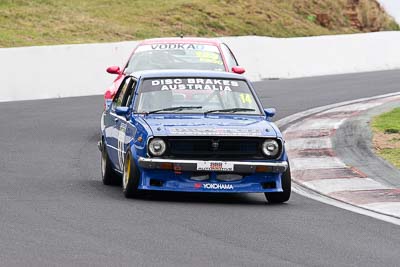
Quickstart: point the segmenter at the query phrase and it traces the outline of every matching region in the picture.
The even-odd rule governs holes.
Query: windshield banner
[[[248,86],[245,81],[237,80],[220,79],[202,78],[170,78],[166,79],[153,79],[144,81],[142,87],[142,92],[157,91],[180,90],[199,90],[222,91],[245,92],[248,92]]]
[[[219,50],[217,46],[211,45],[194,44],[180,43],[165,43],[161,44],[143,45],[142,45],[137,48],[135,52],[135,53],[140,52],[147,51],[162,50],[160,51],[171,50],[185,50],[202,51],[206,51],[210,52],[219,53]]]

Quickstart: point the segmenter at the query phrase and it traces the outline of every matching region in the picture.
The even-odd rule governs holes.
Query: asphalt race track
[[[103,104],[101,96],[4,103],[0,104],[1,133],[0,138],[0,261],[2,266],[87,265],[131,266],[140,265],[162,265],[229,266],[233,265],[296,266],[398,266],[400,261],[400,227],[392,224],[323,204],[295,194],[286,205],[267,205],[263,194],[229,194],[225,195],[201,194],[154,193],[141,200],[128,200],[123,197],[120,187],[102,186],[100,175],[100,154],[96,146],[99,137],[100,119]],[[277,119],[314,107],[348,100],[400,91],[400,71],[370,73],[287,80],[258,82],[256,86],[265,106],[274,106],[278,109]]]

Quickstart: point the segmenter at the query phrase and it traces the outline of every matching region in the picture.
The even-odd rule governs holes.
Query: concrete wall
[[[395,69],[400,68],[400,32],[381,32],[377,33],[358,34],[348,35],[338,35],[298,38],[241,37],[228,38],[224,38],[237,55],[239,61],[247,70],[248,77],[254,80],[258,80],[268,78],[292,78],[336,74]]]
[[[268,78],[289,78],[381,70],[395,69],[400,68],[400,32],[381,32],[377,33],[299,38],[277,38],[250,36],[246,37],[227,37],[221,39],[228,43],[236,55],[241,65],[247,69],[246,76],[255,81]],[[106,67],[113,65],[123,66],[137,42],[122,42],[116,43],[69,45],[13,48],[0,48],[0,101],[6,101],[63,97],[103,94],[105,89],[112,81],[114,76],[105,72]]]
[[[106,73],[105,70],[109,65],[123,65],[124,60],[129,56],[136,42],[124,42],[122,43],[48,46],[13,48],[6,48],[0,49],[0,101],[8,101],[17,100],[50,98],[99,94],[103,93],[107,85],[112,82],[112,75]]]

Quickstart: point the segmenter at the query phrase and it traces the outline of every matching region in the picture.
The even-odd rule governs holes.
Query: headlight
[[[278,143],[276,140],[272,140],[266,140],[262,145],[262,152],[268,157],[276,157],[278,154],[280,150],[280,148]]]
[[[149,142],[149,146],[148,148],[150,153],[154,156],[160,156],[164,154],[166,150],[166,144],[162,139],[158,138],[154,138]]]

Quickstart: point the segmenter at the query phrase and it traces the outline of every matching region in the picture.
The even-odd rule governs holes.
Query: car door
[[[119,171],[123,172],[124,161],[126,152],[125,150],[128,144],[133,137],[136,132],[136,129],[132,129],[132,125],[130,122],[131,115],[130,112],[125,116],[119,116],[114,113],[116,120],[116,124],[117,136],[116,140],[117,146],[116,153],[117,151],[116,159],[116,163],[115,165]],[[134,89],[137,81],[133,78],[129,78],[126,82],[126,89],[122,89],[121,94],[119,97],[121,99],[116,104],[115,108],[120,107],[127,107],[131,108],[131,105],[134,94]]]
[[[105,133],[107,148],[108,155],[114,166],[118,171],[122,171],[121,164],[120,166],[121,160],[120,159],[123,153],[123,151],[120,146],[120,142],[125,136],[124,127],[126,127],[126,117],[117,115],[115,111],[117,107],[126,106],[129,93],[133,90],[130,90],[133,80],[131,77],[127,77],[122,83],[116,94],[110,107],[106,112],[104,120],[105,124]]]
[[[133,77],[129,85],[129,89],[127,92],[123,101],[123,106],[129,107],[130,111],[128,116],[124,117],[121,121],[120,127],[119,132],[120,130],[120,135],[119,144],[121,153],[120,158],[120,166],[122,170],[123,168],[126,151],[127,153],[126,149],[130,144],[130,142],[134,139],[137,129],[132,120],[133,105],[136,87],[137,87],[137,80]]]

